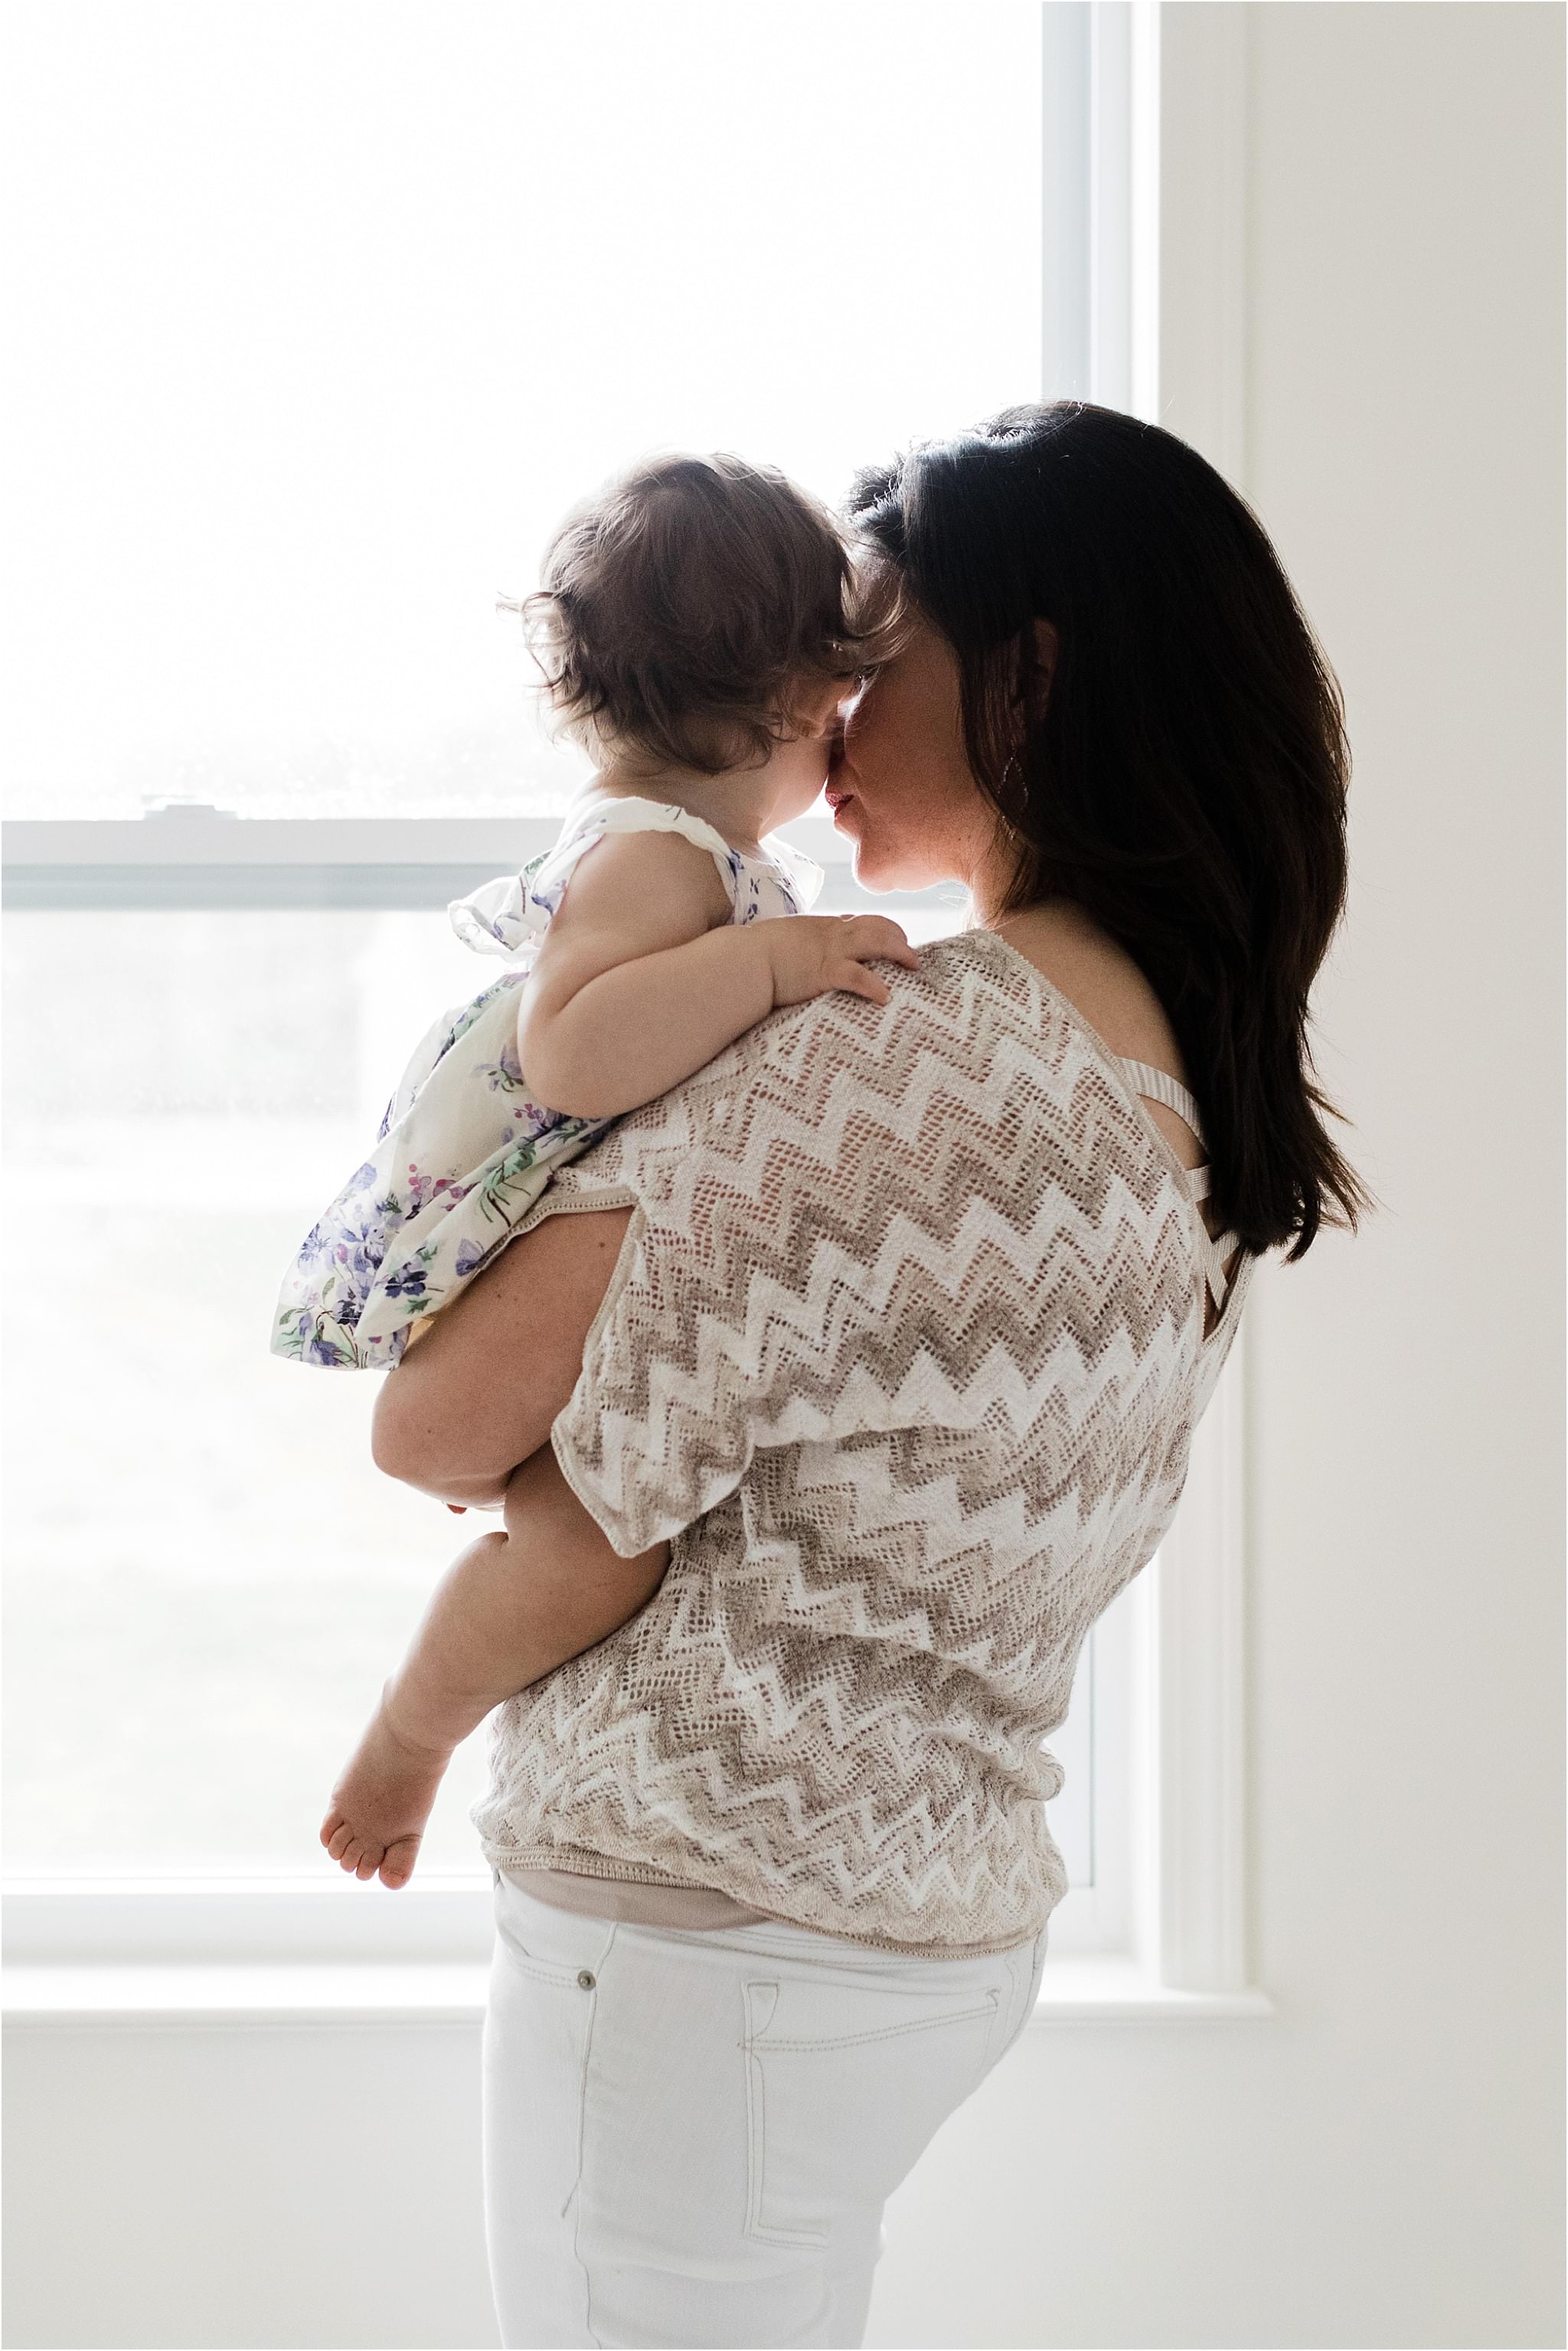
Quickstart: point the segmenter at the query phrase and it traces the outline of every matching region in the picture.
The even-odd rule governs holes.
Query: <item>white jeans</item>
[[[486,2207],[490,2270],[505,2346],[857,2346],[862,2339],[886,2197],[904,2179],[935,2132],[1014,2043],[1032,2013],[1046,1955],[1046,1932],[1005,1952],[964,1959],[910,1959],[787,1924],[685,1931],[601,1919],[560,1910],[497,1876],[496,1947],[484,2049]]]

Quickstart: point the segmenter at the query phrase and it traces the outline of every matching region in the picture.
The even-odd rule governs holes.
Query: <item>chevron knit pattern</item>
[[[1065,1718],[1076,1662],[1093,1621],[1152,1555],[1176,1507],[1194,1428],[1233,1334],[1252,1265],[1242,1259],[1221,1322],[1207,1342],[1197,1217],[1161,1138],[1099,1039],[1037,972],[994,934],[975,931],[925,950],[918,973],[893,973],[888,1008],[838,994],[772,1017],[693,1079],[625,1121],[555,1183],[533,1216],[628,1204],[639,1210],[553,1444],[572,1487],[622,1556],[671,1541],[671,1566],[652,1601],[614,1634],[498,1710],[489,1793],[474,1813],[493,1865],[716,1888],[782,1919],[880,1948],[939,1958],[1008,1948],[1038,1934],[1066,1886],[1043,1810],[1062,1775],[1042,1741]]]

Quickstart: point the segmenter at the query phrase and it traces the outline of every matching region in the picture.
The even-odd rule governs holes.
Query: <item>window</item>
[[[1045,381],[1132,404],[1139,364],[1131,222],[1136,49],[1154,11],[1005,0],[981,43],[954,42],[946,5],[488,6],[328,11],[264,0],[204,12],[151,1],[16,17],[5,156],[38,230],[19,263],[9,310],[31,360],[16,423],[13,788],[6,833],[10,1197],[26,1245],[9,1327],[8,1868],[30,1884],[51,1951],[480,1956],[484,1914],[468,1808],[483,1781],[482,1733],[457,1757],[412,1889],[393,1899],[343,1882],[314,1844],[329,1783],[445,1559],[458,1522],[371,1470],[365,1435],[375,1380],[306,1370],[267,1354],[271,1304],[289,1252],[358,1157],[415,1036],[484,978],[439,918],[443,904],[549,837],[572,771],[535,726],[518,638],[494,601],[529,585],[550,525],[613,465],[652,445],[728,446],[770,458],[831,499],[862,462],[1030,394]],[[1068,1774],[1051,1816],[1074,1886],[1052,1923],[1052,1953],[1130,1949],[1137,1918],[1145,1746],[1136,1695],[1159,1644],[1153,1572],[1101,1620],[1055,1750]],[[954,926],[956,899],[891,903],[917,939]],[[808,820],[799,838],[832,861],[831,829]],[[825,904],[854,903],[841,862]]]
[[[14,11],[6,133],[12,216],[33,224],[10,300],[14,333],[33,361],[14,389],[17,602],[7,622],[21,705],[12,723],[13,817],[128,817],[180,794],[254,817],[512,815],[560,793],[560,764],[530,726],[515,625],[496,615],[496,592],[528,586],[549,528],[616,464],[659,444],[740,449],[837,498],[857,465],[1029,392],[1039,383],[1041,141],[1039,8],[1019,0],[988,10],[984,41],[957,40],[943,0],[839,8],[829,0],[599,0],[565,9],[491,5],[320,9],[295,0],[51,6]]]

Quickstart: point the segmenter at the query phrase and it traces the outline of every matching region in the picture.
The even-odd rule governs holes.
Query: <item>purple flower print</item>
[[[568,1114],[548,1109],[530,1101],[525,1101],[520,1111],[520,1126],[528,1130],[531,1139],[538,1137],[567,1123]],[[504,1140],[512,1141],[512,1135],[508,1134]]]
[[[478,1064],[473,1074],[486,1081],[491,1092],[521,1092],[525,1082],[523,1074],[514,1044],[508,1041],[503,1047],[496,1062]]]
[[[346,1222],[340,1228],[331,1254],[335,1265],[342,1270],[351,1273],[364,1282],[378,1270],[385,1254],[387,1242],[385,1228],[380,1224],[361,1224],[358,1228]]]
[[[516,994],[528,981],[528,934],[540,935],[559,909],[580,856],[610,828],[589,820],[526,868],[452,907],[454,927],[471,947],[502,946],[515,962],[467,1004],[441,1019],[421,1053],[422,1077],[400,1081],[382,1117],[374,1156],[361,1164],[300,1246],[275,1328],[274,1351],[317,1364],[383,1367],[401,1359],[409,1323],[440,1306],[489,1261],[541,1178],[609,1123],[570,1117],[529,1101],[516,1043]],[[728,848],[717,861],[737,925],[800,911],[811,895],[810,872],[780,856],[754,858]],[[473,1194],[490,1229],[468,1236],[441,1223],[444,1212]],[[401,1328],[363,1338],[358,1326],[385,1295]],[[424,1247],[410,1249],[406,1228],[425,1213],[430,1229]],[[442,1113],[449,1104],[453,1118],[451,1144],[443,1139]],[[681,831],[685,820],[672,809],[663,823]],[[410,1115],[429,1087],[433,1092],[419,1116]],[[467,1151],[460,1176],[450,1152]],[[459,1042],[486,1019],[489,1023],[466,1045]]]

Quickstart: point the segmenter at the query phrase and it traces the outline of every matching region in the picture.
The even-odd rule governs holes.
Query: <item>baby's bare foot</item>
[[[377,1876],[390,1888],[402,1886],[412,1876],[423,1834],[451,1750],[418,1746],[393,1728],[383,1698],[332,1792],[330,1807],[320,1830],[320,1842],[340,1866],[364,1881]]]

